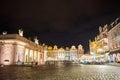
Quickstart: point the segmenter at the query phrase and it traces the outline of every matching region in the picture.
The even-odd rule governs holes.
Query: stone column
[[[36,62],[38,62],[38,51],[36,51]]]
[[[28,47],[28,57],[27,55],[28,59],[28,62],[30,62],[30,49]]]

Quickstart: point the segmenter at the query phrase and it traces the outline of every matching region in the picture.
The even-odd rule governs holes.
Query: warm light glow
[[[91,56],[92,55],[96,54],[94,52],[90,52]]]
[[[102,52],[104,50],[100,48],[99,47],[99,51]]]
[[[29,57],[31,63],[33,60],[33,50],[30,50],[30,56]]]
[[[34,53],[34,60],[37,61],[36,58],[37,60],[37,54],[35,50]]]
[[[28,49],[26,47],[25,52],[25,58],[24,62],[28,62]]]

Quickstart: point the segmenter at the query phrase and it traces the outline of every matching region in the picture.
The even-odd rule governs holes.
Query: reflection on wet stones
[[[119,80],[120,78],[120,72],[119,67],[103,65],[72,65],[70,66],[59,66],[55,67],[49,66],[45,66],[29,67],[14,66],[10,66],[0,67],[0,80]]]

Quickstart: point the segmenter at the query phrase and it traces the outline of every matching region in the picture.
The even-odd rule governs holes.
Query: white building
[[[44,62],[44,54],[45,53],[41,52],[41,46],[31,41],[24,37],[17,34],[7,34],[3,35],[0,35],[0,64],[8,65],[12,65],[18,63],[27,63],[36,62],[41,63],[39,62]]]
[[[72,47],[71,45],[70,52],[70,61],[77,61],[77,55],[78,57],[77,52],[77,48],[73,45]]]

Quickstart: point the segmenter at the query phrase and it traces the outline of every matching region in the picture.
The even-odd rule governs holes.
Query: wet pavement
[[[30,67],[14,66],[10,66],[0,67],[0,80],[120,80],[120,67],[116,66],[104,65],[75,65],[65,66],[61,65],[63,66],[51,67],[46,66],[38,67]]]

